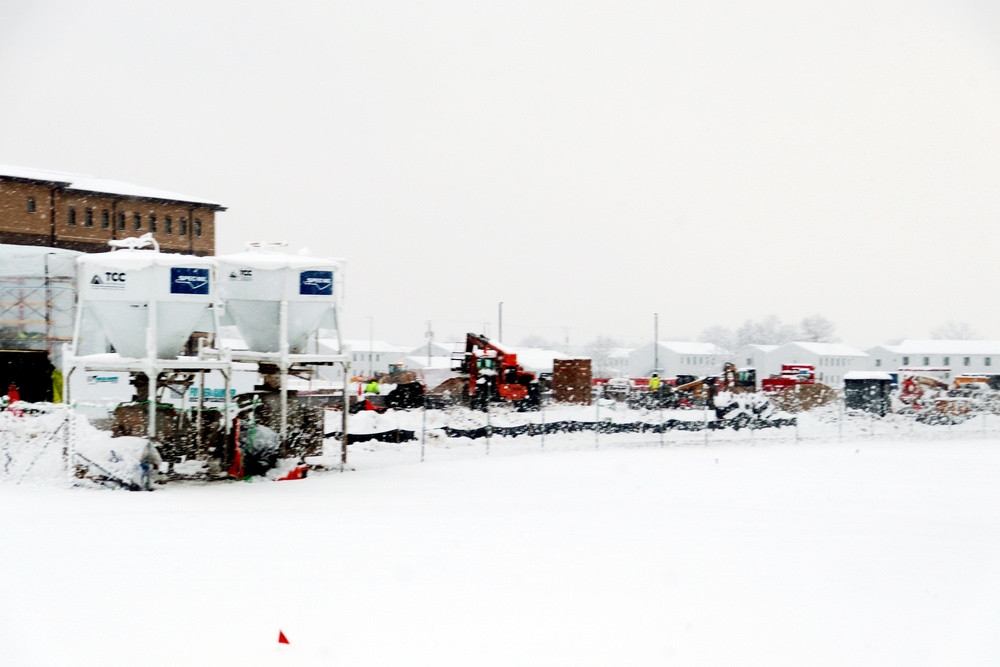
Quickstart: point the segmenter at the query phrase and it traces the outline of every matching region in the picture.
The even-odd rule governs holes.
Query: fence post
[[[541,449],[544,449],[545,441],[545,408],[544,404],[540,404],[541,430]]]
[[[659,419],[660,421],[658,431],[659,429],[660,443],[660,447],[664,447],[664,431],[665,429],[664,424],[662,403],[659,412]]]
[[[707,446],[709,442],[709,438],[708,415],[708,403],[706,398],[706,401],[703,413],[703,422],[704,440],[704,444]]]
[[[599,448],[600,421],[600,405],[599,400],[594,402],[596,407],[595,412],[595,449]]]
[[[65,405],[65,418],[66,422],[65,433],[64,462],[65,460],[66,471],[69,478],[70,486],[74,486],[75,472],[73,462],[74,457],[75,433],[75,426],[73,418],[74,411],[73,404]]]
[[[426,433],[427,413],[426,400],[423,406],[422,422],[421,437],[420,462],[423,463],[425,459],[425,445]]]
[[[490,408],[488,401],[486,407],[487,426],[486,435],[486,455],[488,456],[490,452],[490,449],[492,430]]]
[[[838,422],[838,440],[841,441],[843,440],[843,426],[845,415],[845,404],[842,399],[839,404],[840,406],[840,414]]]

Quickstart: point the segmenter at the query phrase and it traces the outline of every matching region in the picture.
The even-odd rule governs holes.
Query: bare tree
[[[540,336],[532,335],[522,339],[519,344],[519,347],[536,348],[554,350],[559,348],[559,344]]]
[[[614,367],[611,356],[614,349],[622,347],[620,341],[607,336],[599,336],[585,346],[585,353],[592,359],[592,371],[595,377],[609,377],[617,374],[621,370]]]
[[[799,325],[799,331],[801,339],[808,342],[831,343],[839,342],[835,334],[835,325],[828,319],[821,315],[817,314],[804,318]]]
[[[951,340],[972,340],[976,339],[976,334],[968,323],[961,321],[950,320],[934,329],[931,333],[932,339]]]
[[[797,336],[796,326],[782,323],[778,317],[772,314],[758,321],[747,320],[736,330],[736,348],[749,344],[773,344],[780,345],[794,340]]]
[[[721,325],[713,325],[703,330],[698,336],[698,342],[711,343],[726,350],[733,351],[736,339],[734,332],[730,329]]]

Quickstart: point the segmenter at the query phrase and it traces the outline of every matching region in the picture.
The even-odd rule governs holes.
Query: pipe
[[[341,458],[341,470],[343,473],[343,468],[347,463],[347,456],[349,440],[348,431],[348,417],[350,402],[350,398],[348,390],[348,380],[350,372],[350,361],[343,362],[344,370],[344,400],[342,420],[342,435]]]
[[[205,384],[204,379],[205,372],[203,368],[199,372],[199,400],[197,417],[196,422],[196,450],[201,456],[202,452],[203,441],[202,434]],[[199,339],[199,344],[202,339]]]
[[[288,342],[288,299],[283,299],[280,303],[279,325],[280,331],[280,353],[279,362],[280,384],[280,411],[281,415],[280,436],[281,447],[285,446],[287,435],[287,415],[288,405],[287,384],[289,343]]]
[[[146,345],[147,363],[147,380],[148,424],[147,435],[151,444],[156,440],[156,391],[158,380],[158,374],[155,362],[157,354],[156,345],[157,303],[155,299],[148,304],[147,335]]]

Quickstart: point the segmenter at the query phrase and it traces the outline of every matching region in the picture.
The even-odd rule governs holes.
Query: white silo
[[[155,250],[127,248],[106,253],[86,254],[78,258],[78,278],[80,305],[97,319],[115,350],[123,357],[133,358],[174,359],[178,357],[189,338],[215,300],[214,272],[215,262],[211,258],[162,253]]]
[[[342,260],[292,255],[265,249],[255,249],[247,252],[217,257],[219,272],[219,293],[227,314],[232,319],[250,350],[262,353],[280,353],[283,339],[287,340],[287,354],[305,354],[308,339],[337,305],[335,283],[342,266]]]

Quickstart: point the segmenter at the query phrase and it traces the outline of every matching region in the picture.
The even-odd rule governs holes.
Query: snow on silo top
[[[147,356],[145,329],[155,323],[156,346],[155,353],[158,359],[176,359],[206,311],[211,307],[214,300],[214,259],[206,257],[161,253],[155,250],[123,249],[105,253],[86,254],[78,257],[78,281],[81,304],[94,314],[117,352],[124,357],[143,358]],[[151,309],[155,309],[155,317],[151,316]]]
[[[343,268],[343,260],[290,254],[269,250],[255,248],[248,252],[217,257],[220,279],[220,294],[227,313],[233,320],[250,349],[256,352],[279,352],[281,344],[281,329],[277,325],[281,319],[280,302],[287,303],[286,327],[290,353],[304,353],[308,336],[316,331],[323,319],[336,304],[335,280],[337,273]]]

